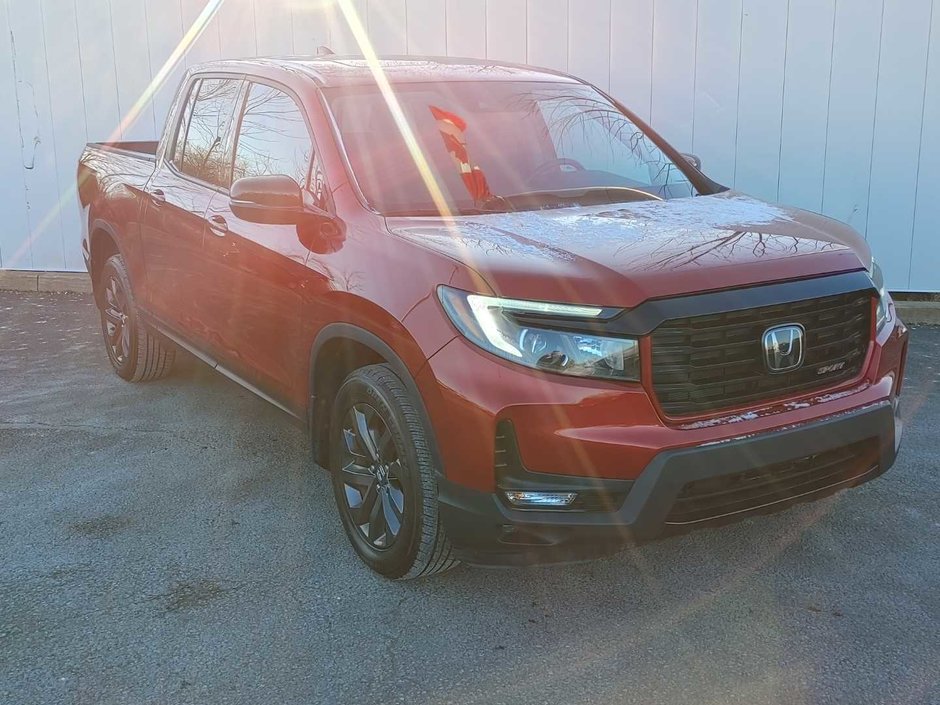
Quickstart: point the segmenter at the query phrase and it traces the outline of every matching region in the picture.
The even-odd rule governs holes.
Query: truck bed
[[[135,157],[154,160],[159,145],[159,141],[114,141],[110,142],[88,142],[85,149],[90,148],[115,152],[127,153]]]
[[[145,185],[154,171],[158,146],[157,141],[116,141],[114,142],[91,142],[87,144],[79,162],[77,176],[79,201],[83,207],[88,206],[105,186],[118,182],[128,187],[132,193],[138,193]]]

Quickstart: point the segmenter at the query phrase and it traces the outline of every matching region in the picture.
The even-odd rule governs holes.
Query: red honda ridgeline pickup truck
[[[89,144],[78,168],[85,251],[111,364],[126,381],[151,381],[168,373],[178,346],[308,425],[317,462],[330,470],[341,519],[354,549],[371,568],[393,579],[444,571],[458,562],[512,565],[581,559],[666,534],[773,510],[868,481],[892,466],[902,436],[898,405],[908,338],[864,240],[848,227],[818,215],[764,203],[720,187],[630,111],[593,86],[569,75],[517,65],[445,58],[388,58],[379,62],[389,90],[360,57],[232,60],[195,67],[187,73],[160,142]]]

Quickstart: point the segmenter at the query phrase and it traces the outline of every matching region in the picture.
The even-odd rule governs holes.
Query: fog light
[[[511,491],[505,491],[504,493],[508,501],[515,506],[524,507],[566,507],[571,505],[577,497],[577,493],[551,492]]]

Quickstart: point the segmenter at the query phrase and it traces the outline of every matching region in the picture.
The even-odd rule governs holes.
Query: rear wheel
[[[175,356],[175,350],[144,325],[140,320],[129,282],[125,263],[121,255],[114,255],[105,262],[100,275],[98,285],[102,332],[110,362],[119,376],[126,380],[134,382],[155,380],[166,376],[171,369]]]
[[[428,433],[416,409],[416,402],[397,375],[387,365],[372,365],[355,371],[346,378],[335,399],[331,417],[330,456],[335,497],[346,533],[358,554],[372,569],[386,577],[397,579],[421,577],[444,571],[457,564],[438,517],[436,470],[429,450]]]

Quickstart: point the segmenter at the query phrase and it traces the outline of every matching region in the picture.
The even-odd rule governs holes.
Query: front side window
[[[178,149],[173,161],[183,173],[211,184],[225,188],[230,185],[232,167],[230,131],[242,83],[240,79],[223,79],[207,78],[200,82],[193,105],[193,109],[181,155]]]
[[[550,82],[464,81],[399,84],[394,90],[429,170],[421,173],[381,93],[376,86],[356,86],[324,90],[353,171],[367,201],[384,214],[428,214],[437,210],[426,183],[430,177],[455,212],[493,212],[688,197],[698,194],[680,166],[674,163],[653,140],[602,94],[587,85]]]
[[[238,136],[233,172],[233,181],[245,177],[276,175],[286,175],[295,179],[301,186],[305,186],[313,152],[312,142],[304,116],[293,99],[281,90],[262,84],[253,84],[249,92]]]

